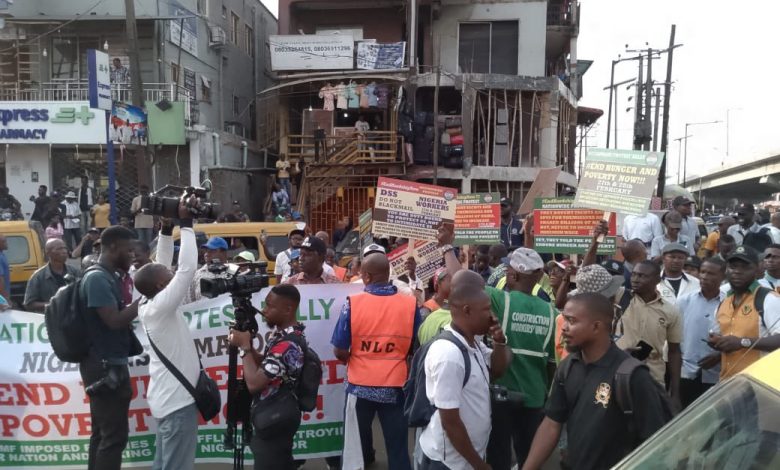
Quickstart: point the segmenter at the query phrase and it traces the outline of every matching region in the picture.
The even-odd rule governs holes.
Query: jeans
[[[198,413],[197,406],[193,403],[157,420],[156,449],[154,461],[152,466],[152,470],[190,470],[194,469],[196,451],[198,424]]]
[[[76,228],[72,229],[64,229],[64,237],[63,237],[69,252],[72,252],[74,248],[78,245],[81,240],[81,236],[82,236],[80,228]]]
[[[288,178],[279,178],[278,181],[280,185],[287,193],[289,198],[292,200],[292,193],[290,179]]]
[[[499,403],[493,402],[492,419],[492,427],[487,452],[487,463],[495,470],[509,470],[512,465],[512,449],[514,449],[517,463],[521,467],[527,456],[536,431],[543,419],[544,415],[542,408],[530,408],[508,403]]]
[[[355,412],[356,412],[363,456],[367,462],[373,454],[373,441],[371,437],[371,426],[374,416],[378,414],[384,437],[388,461],[388,470],[412,470],[408,450],[408,430],[407,421],[403,413],[403,398],[396,404],[378,403],[357,397]]]
[[[148,244],[152,242],[153,229],[151,228],[136,228],[135,230],[138,236],[138,239]]]
[[[694,379],[680,378],[680,395],[682,407],[686,408],[707,391],[716,384],[703,383],[701,380],[701,374]]]
[[[419,470],[446,470],[449,468],[445,464],[439,461],[430,460],[423,452],[422,459]]]
[[[120,375],[119,386],[114,390],[100,393],[90,398],[90,411],[92,423],[92,432],[90,436],[88,470],[120,470],[122,462],[122,453],[128,441],[129,428],[128,413],[132,392],[129,377],[128,366],[123,366],[112,366],[120,369]],[[85,388],[104,377],[105,369],[102,362],[92,354],[81,363],[79,369]]]

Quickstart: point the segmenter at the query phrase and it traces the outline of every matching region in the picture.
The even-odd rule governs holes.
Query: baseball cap
[[[369,255],[369,254],[376,253],[386,254],[386,252],[385,248],[378,244],[374,243],[372,243],[365,247],[362,253],[363,257],[365,257]]]
[[[561,261],[552,260],[547,263],[547,268],[550,269],[554,266],[556,266],[563,270],[564,270],[573,263],[569,259],[565,259]]]
[[[66,199],[72,198],[75,199],[77,198],[76,194],[72,191],[69,191],[65,196]]]
[[[298,234],[304,237],[306,236],[306,234],[304,230],[300,228],[296,228],[292,230],[291,230],[288,235],[288,238],[294,236],[292,235]]]
[[[234,257],[236,261],[240,261],[242,260],[248,262],[253,263],[256,261],[255,257],[253,253],[249,251],[243,251]]]
[[[88,229],[88,233],[100,233],[100,231],[99,229],[95,227],[92,227]]]
[[[506,197],[502,197],[500,201],[500,205],[506,205],[511,206],[513,205],[513,201],[510,199]]]
[[[741,203],[737,208],[737,213],[755,213],[755,208],[753,204],[745,203]]]
[[[727,257],[727,261],[738,260],[744,261],[748,263],[758,265],[759,259],[758,253],[750,247],[743,246],[739,246]]]
[[[691,251],[683,245],[679,243],[669,243],[663,247],[662,254],[666,254],[676,252],[681,252],[687,254]]]
[[[600,265],[607,270],[610,274],[624,276],[624,265],[622,262],[612,259],[608,259],[601,262]]]
[[[673,207],[676,207],[681,205],[685,205],[689,204],[694,203],[694,201],[685,196],[678,196],[674,198],[672,203]]]
[[[211,250],[227,250],[228,246],[227,242],[221,237],[211,237],[206,244],[202,245],[201,248],[205,248]]]
[[[570,295],[575,295],[579,293],[596,293],[612,299],[619,289],[625,282],[625,278],[621,275],[616,275],[610,274],[603,266],[594,264],[585,266],[579,270],[575,280],[577,287]]]
[[[695,256],[689,256],[686,260],[684,264],[684,266],[692,266],[697,268],[701,268],[702,261],[699,257]]]
[[[327,248],[324,242],[316,237],[310,236],[305,238],[301,246],[301,249],[306,249],[314,251],[323,256],[326,254]]]
[[[527,274],[540,269],[543,269],[544,263],[538,253],[528,248],[524,248],[520,247],[513,251],[509,256],[502,259],[502,263],[503,263],[518,272]]]

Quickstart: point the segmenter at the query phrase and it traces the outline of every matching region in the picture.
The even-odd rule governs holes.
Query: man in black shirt
[[[86,233],[91,225],[90,220],[91,209],[96,202],[96,192],[94,187],[89,186],[89,178],[85,175],[81,175],[81,185],[78,192],[79,198],[79,205],[81,212],[81,227],[82,233]]]
[[[51,198],[47,195],[48,189],[46,185],[40,185],[38,191],[38,197],[31,196],[30,199],[36,205],[31,216],[31,220],[40,222],[44,228],[48,225],[47,215],[51,207]]]
[[[662,401],[647,367],[636,368],[630,378],[630,392],[634,406],[633,415],[624,414],[617,402],[615,375],[621,363],[629,356],[612,342],[610,334],[613,311],[612,302],[599,294],[585,292],[569,299],[562,314],[564,319],[562,335],[570,355],[561,363],[553,381],[545,412],[546,416],[536,433],[528,458],[523,466],[523,470],[534,470],[542,467],[558,442],[564,423],[568,437],[568,462],[571,468],[582,470],[608,469],[665,424]]]
[[[22,219],[21,210],[21,204],[14,196],[10,195],[9,189],[5,185],[0,185],[0,211],[9,211],[13,219]]]

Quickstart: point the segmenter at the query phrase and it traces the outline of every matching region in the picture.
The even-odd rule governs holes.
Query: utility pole
[[[614,60],[612,62],[610,79],[609,92],[609,107],[608,112],[607,131],[606,148],[610,148],[610,138],[611,126],[613,107],[613,97],[615,85],[614,84],[614,79],[615,67],[618,61]],[[617,109],[615,115],[617,116]]]
[[[434,101],[433,105],[434,109],[434,135],[433,158],[434,173],[433,174],[433,183],[434,185],[438,184],[439,154],[440,139],[439,128],[439,96],[441,72],[441,64],[440,60],[441,52],[441,39],[439,36],[436,59],[436,77],[434,93]]]
[[[684,136],[673,140],[678,143],[678,151],[677,180],[677,184],[680,185],[681,168],[682,158],[682,142],[684,139],[687,143],[688,138],[692,137],[692,135],[686,135]]]
[[[636,83],[635,108],[634,126],[633,147],[634,150],[641,150],[641,144],[638,139],[640,131],[640,119],[641,121],[643,94],[642,95],[643,77],[643,58],[640,54],[638,69],[638,78]]]
[[[668,160],[667,152],[668,138],[669,111],[672,79],[672,74],[673,54],[675,47],[675,37],[676,25],[672,24],[670,38],[667,60],[667,69],[666,80],[664,86],[664,97],[663,124],[661,136],[661,142],[660,151],[663,155],[663,160],[660,167],[656,195],[663,198],[666,176],[666,164]]]
[[[128,45],[128,53],[130,60],[131,88],[132,102],[133,106],[144,108],[143,85],[140,66],[140,48],[137,31],[134,4],[134,0],[125,0],[126,20],[126,29]],[[146,154],[146,147],[139,142],[135,150],[137,165],[138,186],[148,185],[148,174]]]
[[[647,54],[647,77],[645,89],[645,105],[644,114],[642,122],[643,149],[646,151],[650,150],[649,134],[651,123],[647,122],[650,121],[652,101],[652,72],[653,50],[648,47]],[[645,130],[647,130],[647,137],[645,137]]]
[[[655,102],[655,118],[653,124],[652,152],[657,152],[658,142],[658,131],[660,123],[659,121],[660,107],[660,95],[661,91],[659,87],[655,89],[656,104]]]

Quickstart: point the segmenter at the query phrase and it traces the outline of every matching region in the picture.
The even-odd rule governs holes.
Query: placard
[[[535,199],[543,197],[554,197],[556,194],[557,179],[561,171],[561,166],[551,168],[540,168],[538,173],[516,213],[523,216],[531,212],[534,208]]]
[[[272,71],[303,70],[331,70],[354,69],[354,41],[352,35],[332,34],[326,35],[273,35],[269,36],[271,55]]]
[[[584,163],[582,176],[576,194],[574,207],[597,209],[602,211],[617,212],[622,214],[643,216],[647,213],[657,180],[660,166],[663,160],[663,153],[613,149],[589,149]]]
[[[417,265],[415,275],[424,283],[428,282],[438,268],[444,265],[442,254],[437,242],[432,242],[415,240],[411,252],[409,249],[409,244],[407,243],[400,246],[388,254],[388,259],[390,263],[391,273],[394,277],[399,277],[407,273],[405,267],[406,261],[411,257],[415,258]]]
[[[369,209],[360,214],[358,221],[359,225],[359,235],[360,253],[362,254],[363,249],[364,249],[373,242],[373,236],[371,232],[372,224],[372,209]]]
[[[374,208],[372,233],[405,238],[416,240],[437,241],[437,229],[441,222],[454,224],[457,190],[450,188],[389,178],[379,177],[377,187],[377,195]]]
[[[500,236],[500,193],[474,193],[472,194],[459,194],[456,199],[455,236],[454,244],[458,246],[467,245],[489,245],[501,243]]]
[[[592,242],[594,228],[599,221],[603,219],[604,211],[592,209],[576,209],[571,207],[574,201],[574,197],[559,197],[555,198],[536,198],[533,221],[534,225],[534,250],[540,253],[571,254],[585,254]],[[609,221],[609,231],[607,237],[599,246],[598,253],[611,255],[616,252],[616,214],[612,214]]]

